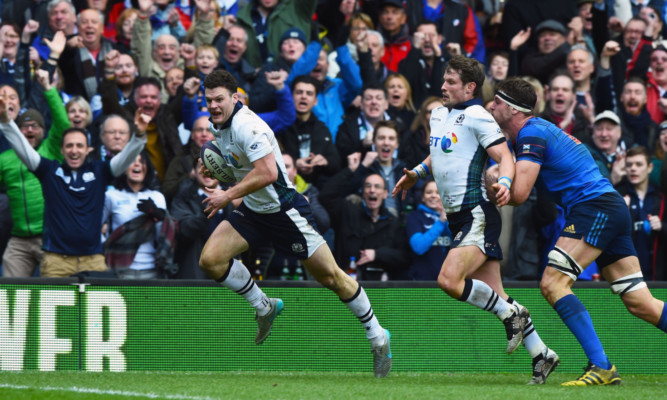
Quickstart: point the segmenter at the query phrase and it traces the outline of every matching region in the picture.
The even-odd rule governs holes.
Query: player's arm
[[[517,206],[523,203],[527,200],[539,174],[541,165],[535,162],[527,160],[520,160],[516,162],[516,177],[513,183],[511,191],[511,196],[510,205]]]
[[[515,177],[515,166],[513,157],[505,141],[488,147],[486,150],[489,155],[498,165],[498,182],[491,186],[496,193],[496,203],[500,208],[510,202],[510,191],[513,186],[513,181]]]
[[[27,167],[29,171],[35,171],[41,162],[41,157],[28,141],[14,121],[10,120],[7,111],[6,101],[5,100],[4,95],[0,94],[0,130],[12,147],[19,158]]]
[[[278,170],[274,153],[270,152],[265,156],[253,162],[253,168],[242,180],[232,187],[227,190],[217,189],[204,189],[211,194],[208,198],[203,201],[206,206],[204,212],[209,214],[210,218],[232,201],[238,199],[255,192],[275,182],[278,177]]]
[[[423,162],[411,170],[404,168],[403,171],[404,175],[401,177],[392,190],[392,197],[396,197],[401,192],[401,199],[405,199],[407,192],[420,178],[424,178],[431,173],[432,169],[431,162],[431,156],[429,155]]]

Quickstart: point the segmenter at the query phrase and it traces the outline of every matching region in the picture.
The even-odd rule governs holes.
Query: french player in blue
[[[595,260],[603,277],[610,283],[612,292],[619,295],[628,310],[634,315],[656,326],[663,331],[667,331],[667,313],[664,302],[654,298],[643,279],[631,236],[631,223],[629,211],[623,199],[614,189],[610,182],[601,175],[589,151],[575,138],[565,133],[554,124],[533,116],[532,109],[536,101],[535,89],[520,78],[512,78],[498,84],[491,112],[498,123],[511,140],[516,156],[516,174],[512,185],[510,204],[519,205],[525,201],[534,185],[547,190],[555,201],[566,210],[566,224],[554,248],[548,255],[548,263],[540,284],[541,293],[553,307],[584,349],[589,361],[584,373],[576,380],[564,382],[563,386],[578,386],[620,384],[621,379],[615,366],[610,362],[594,329],[589,313],[571,289],[579,274]]]
[[[440,271],[437,282],[440,288],[453,298],[470,304],[493,314],[503,322],[507,336],[507,354],[515,351],[522,342],[532,357],[533,376],[529,384],[543,384],[559,362],[558,355],[543,343],[534,327],[528,310],[506,294],[502,284],[499,261],[503,255],[498,241],[501,230],[501,218],[496,206],[503,206],[509,202],[514,170],[514,162],[506,140],[494,119],[481,105],[481,90],[485,77],[480,64],[476,60],[462,56],[455,56],[449,62],[442,87],[443,106],[433,110],[431,116],[430,155],[412,171],[404,169],[404,175],[392,190],[392,195],[405,194],[420,178],[424,178],[432,171],[454,239]],[[484,186],[485,169],[489,157],[498,162],[500,179],[494,190],[495,204],[489,201]]]

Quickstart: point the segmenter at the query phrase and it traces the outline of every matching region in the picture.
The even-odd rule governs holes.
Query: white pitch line
[[[4,384],[0,384],[0,388],[4,388],[22,390],[33,390],[56,391],[99,394],[118,395],[130,397],[142,397],[154,399],[193,400],[215,400],[217,398],[196,396],[174,395],[161,395],[153,393],[145,393],[125,391],[115,390],[105,390],[93,388],[65,387],[54,387],[50,386],[40,387],[20,385]]]

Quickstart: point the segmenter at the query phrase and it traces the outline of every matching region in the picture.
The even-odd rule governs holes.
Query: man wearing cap
[[[530,52],[523,58],[521,66],[521,74],[535,77],[543,84],[547,83],[550,74],[557,69],[565,67],[570,45],[567,41],[567,29],[559,22],[551,18],[540,23],[535,29],[535,34],[537,35],[538,47],[537,51]]]
[[[610,283],[612,293],[618,294],[629,312],[667,332],[667,310],[663,301],[654,298],[644,282],[631,235],[632,226],[626,203],[608,180],[603,177],[587,149],[575,138],[566,134],[553,124],[532,115],[532,108],[537,99],[533,86],[519,78],[511,78],[498,84],[495,98],[490,108],[494,118],[512,141],[516,156],[516,174],[511,189],[511,204],[519,205],[526,201],[536,181],[549,192],[551,198],[566,210],[565,226],[554,248],[548,255],[548,262],[540,284],[541,292],[579,342],[589,361],[584,373],[577,379],[563,383],[564,386],[578,386],[620,384],[621,378],[615,366],[610,362],[594,329],[591,317],[586,308],[570,289],[584,269],[595,260],[603,278]],[[605,114],[597,120],[619,121],[614,114]]]
[[[0,184],[6,184],[13,224],[12,235],[3,256],[3,277],[29,277],[33,275],[35,269],[43,260],[42,240],[44,205],[44,197],[42,191],[42,186],[36,176],[30,173],[13,149],[0,154]],[[46,99],[52,111],[53,122],[49,130],[48,138],[44,139],[45,124],[42,115],[36,109],[29,109],[17,118],[17,126],[32,148],[45,158],[61,161],[63,157],[60,151],[61,140],[63,131],[70,126],[66,112],[56,88],[51,86],[45,93]]]
[[[304,33],[304,43],[310,42],[311,22],[317,4],[317,0],[253,0],[240,9],[237,15],[237,24],[243,27],[246,31],[248,36],[247,49],[244,57],[253,67],[258,68],[267,62],[274,61],[279,57],[283,35],[289,28],[296,28]]]
[[[602,112],[595,117],[591,143],[585,143],[599,168],[601,174],[615,185],[625,176],[625,155],[626,143],[621,140],[621,129],[619,117],[611,111],[607,110]]]

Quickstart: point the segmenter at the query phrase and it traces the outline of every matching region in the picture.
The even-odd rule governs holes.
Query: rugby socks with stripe
[[[529,353],[532,358],[534,358],[541,354],[544,354],[546,347],[533,325],[531,317],[528,317],[528,321],[524,328],[523,334],[524,336],[523,340],[523,344],[526,349]],[[520,305],[516,300],[511,297],[508,297],[507,302],[511,305],[518,308]]]
[[[663,310],[660,318],[657,325],[658,328],[665,332],[667,332],[667,303],[663,303]]]
[[[364,289],[359,285],[356,293],[350,299],[340,299],[352,312],[360,321],[366,332],[366,336],[371,342],[372,346],[384,345],[384,331],[373,312],[370,302]]]
[[[574,294],[568,294],[554,303],[554,308],[566,325],[574,335],[584,350],[590,362],[599,367],[605,369],[610,369],[612,366],[607,357],[593,326],[591,318],[586,308]]]
[[[262,316],[266,315],[271,311],[269,299],[265,294],[255,283],[248,269],[238,260],[232,259],[229,267],[226,272],[217,282],[241,295],[255,308],[257,315]]]
[[[466,302],[484,310],[493,313],[502,321],[511,316],[515,309],[507,302],[498,295],[491,287],[481,280],[471,279],[465,279],[465,285],[461,297],[457,300]]]

